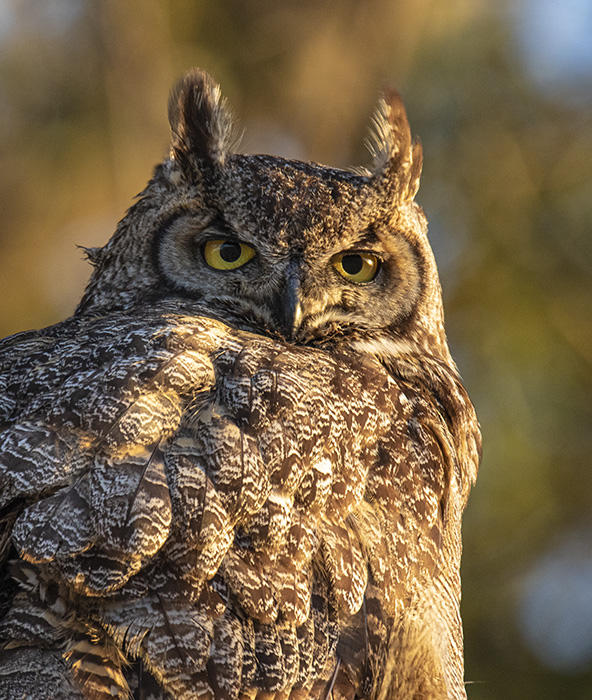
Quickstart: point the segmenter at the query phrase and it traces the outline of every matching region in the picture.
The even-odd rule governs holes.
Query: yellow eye
[[[375,255],[365,252],[346,252],[339,254],[333,258],[332,263],[337,272],[345,279],[356,284],[371,282],[376,276],[380,265],[379,260]]]
[[[203,256],[207,264],[211,267],[218,270],[232,270],[241,267],[255,256],[255,251],[251,246],[238,241],[221,239],[219,240],[210,240],[205,242],[202,248]]]

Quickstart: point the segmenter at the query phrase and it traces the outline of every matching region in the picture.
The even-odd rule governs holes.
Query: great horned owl
[[[9,337],[0,343],[0,424],[1,698],[313,698],[464,698],[459,572],[461,514],[477,471],[480,439],[474,411],[451,358],[445,338],[440,286],[421,208],[414,201],[421,169],[422,149],[412,141],[404,107],[395,93],[381,100],[374,119],[372,169],[348,171],[270,156],[234,154],[232,118],[216,84],[204,72],[189,72],[169,98],[172,150],[104,248],[87,251],[95,270],[74,316],[54,326]]]

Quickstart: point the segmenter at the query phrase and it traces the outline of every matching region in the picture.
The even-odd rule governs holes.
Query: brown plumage
[[[480,437],[474,411],[450,357],[444,331],[440,288],[422,209],[413,201],[419,182],[421,147],[414,144],[401,100],[396,94],[381,102],[374,121],[374,169],[357,173],[268,156],[243,156],[231,152],[233,125],[217,85],[204,72],[192,71],[174,89],[169,104],[172,151],[103,249],[92,251],[93,274],[75,315],[57,325],[0,340],[0,563],[3,586],[0,611],[0,697],[273,698],[464,698],[460,608],[461,515],[478,467]]]

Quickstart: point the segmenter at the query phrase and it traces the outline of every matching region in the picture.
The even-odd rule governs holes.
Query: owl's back
[[[436,573],[444,525],[440,513],[418,508],[419,500],[443,498],[446,487],[437,439],[414,425],[419,417],[438,414],[413,387],[401,387],[380,365],[310,349],[293,348],[249,333],[233,331],[218,321],[190,315],[188,306],[170,304],[129,315],[75,319],[38,334],[24,334],[2,344],[3,367],[2,508],[19,516],[10,527],[19,562],[12,566],[22,585],[2,623],[3,637],[25,647],[41,639],[66,639],[65,655],[82,662],[73,666],[75,679],[86,679],[85,660],[105,654],[138,657],[169,693],[183,697],[214,683],[217,697],[235,697],[238,688],[257,687],[276,692],[294,685],[312,697],[330,682],[372,687],[372,666],[383,654],[393,617],[401,613],[415,569]],[[389,534],[407,518],[404,543]],[[97,651],[86,650],[88,635],[97,640]],[[126,689],[119,669],[116,682]],[[411,549],[410,538],[423,541]]]

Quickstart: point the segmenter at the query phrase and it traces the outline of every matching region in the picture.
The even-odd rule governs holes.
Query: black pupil
[[[234,262],[240,258],[241,252],[241,247],[239,243],[233,242],[225,242],[220,245],[219,252],[220,256],[224,261],[229,263]]]
[[[352,254],[343,256],[341,263],[343,268],[347,274],[352,275],[356,275],[362,270],[363,266],[363,260],[361,256],[356,254]]]

